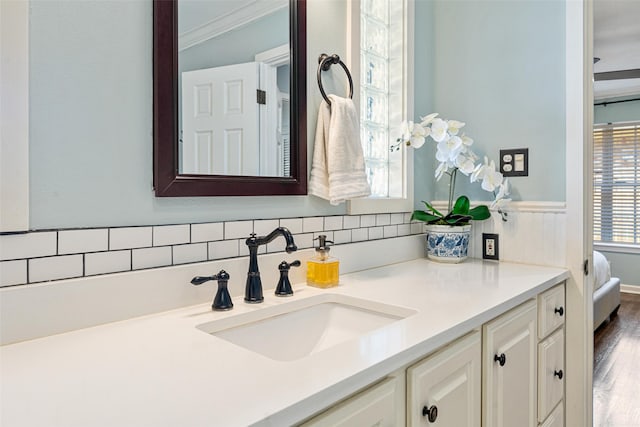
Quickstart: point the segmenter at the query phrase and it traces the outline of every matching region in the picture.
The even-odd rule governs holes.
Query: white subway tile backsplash
[[[190,224],[184,224],[180,225],[153,226],[153,246],[162,246],[189,243],[190,239]]]
[[[280,226],[285,227],[293,234],[295,234],[302,233],[303,229],[303,223],[302,218],[286,218],[280,220]]]
[[[0,287],[27,283],[27,259],[22,260],[6,261],[0,263]]]
[[[379,239],[383,238],[383,227],[369,227],[368,230],[369,240],[372,240]]]
[[[392,225],[395,224],[400,224],[404,223],[404,213],[392,213],[390,217],[390,222]]]
[[[376,215],[362,215],[361,218],[360,223],[360,227],[371,227],[376,225]]]
[[[197,243],[193,244],[177,245],[173,247],[173,264],[182,264],[194,262],[207,261],[207,243]]]
[[[397,237],[398,234],[397,225],[389,225],[383,227],[383,237],[386,238]]]
[[[109,229],[109,250],[115,250],[148,247],[152,246],[152,227],[124,227],[120,228],[113,228]]]
[[[230,221],[224,223],[224,238],[227,239],[248,238],[253,231],[253,221]]]
[[[57,251],[57,232],[53,231],[49,232],[35,232],[22,234],[0,235],[0,260],[8,260],[24,258],[31,258],[52,255],[56,255]]]
[[[310,248],[314,246],[313,237],[313,233],[306,233],[304,234],[298,234],[294,235],[294,240],[298,248],[299,249],[303,249]]]
[[[29,267],[28,278],[30,283],[52,280],[79,277],[83,276],[83,254],[59,256],[40,258],[34,258],[29,260],[28,269]]]
[[[254,232],[258,236],[263,236],[268,234],[275,229],[279,227],[279,219],[271,219],[269,220],[258,220],[254,221]],[[248,235],[243,237],[249,237]]]
[[[324,217],[304,217],[303,220],[303,232],[307,233],[308,232],[313,232],[322,231],[323,229]]]
[[[191,224],[191,243],[214,241],[219,240],[223,240],[224,236],[224,226],[222,222],[215,223],[211,223]]]
[[[403,222],[406,223],[410,223],[411,219],[412,213],[404,213],[403,216]]]
[[[341,230],[343,227],[343,217],[341,216],[328,216],[330,217],[325,217],[324,222],[324,230]]]
[[[104,251],[108,249],[108,229],[81,229],[79,230],[64,230],[58,232],[58,254],[69,254],[91,252]]]
[[[344,216],[343,221],[343,227],[344,229],[348,229],[359,228],[360,226],[360,216],[354,215],[356,216]]]
[[[341,244],[350,243],[352,240],[351,230],[339,230],[334,232],[334,243],[337,244]]]
[[[419,234],[424,232],[424,223],[420,222],[414,222],[416,223],[411,223],[411,234]]]
[[[121,250],[117,251],[100,252],[85,254],[85,276],[118,272],[131,270],[131,250]]]
[[[239,255],[239,247],[238,240],[225,240],[221,241],[210,242],[208,245],[208,255],[209,259],[216,259],[236,257]]]
[[[172,248],[168,245],[163,247],[158,247],[135,249],[132,252],[132,267],[134,270],[148,268],[167,266],[172,264]]]
[[[377,214],[376,217],[376,226],[382,226],[391,224],[391,215],[389,214]]]
[[[172,265],[249,255],[245,240],[254,231],[260,235],[266,235],[278,226],[287,227],[293,234],[299,250],[317,246],[313,239],[322,234],[336,244],[403,235],[420,232],[422,224],[403,224],[409,217],[404,213],[374,215],[338,215],[296,218],[233,221],[212,223],[64,230],[0,236],[0,260],[4,260],[0,277],[0,286],[11,286],[35,281],[52,280],[166,266]],[[271,242],[258,248],[258,254],[285,252],[285,239],[277,238]],[[380,227],[376,223],[387,223]]]
[[[358,228],[352,230],[352,241],[354,242],[361,241],[365,241],[369,239],[368,230],[367,228]]]

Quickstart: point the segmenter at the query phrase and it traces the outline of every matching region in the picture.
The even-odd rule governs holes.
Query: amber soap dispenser
[[[327,245],[334,242],[326,240],[326,235],[319,235],[317,239],[319,241],[318,245],[315,249],[316,253],[307,263],[307,285],[322,288],[330,288],[338,285],[339,281],[339,260],[329,256],[330,247]]]

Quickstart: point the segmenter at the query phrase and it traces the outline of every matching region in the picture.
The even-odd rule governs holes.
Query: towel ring
[[[323,53],[319,56],[318,60],[319,64],[317,72],[317,79],[320,91],[324,99],[330,107],[331,103],[328,97],[324,90],[322,83],[321,76],[321,71],[328,71],[333,64],[338,64],[342,67],[346,74],[348,78],[349,84],[349,98],[353,98],[353,83],[351,75],[346,65],[341,61],[340,57],[336,54],[332,55],[328,55]]]

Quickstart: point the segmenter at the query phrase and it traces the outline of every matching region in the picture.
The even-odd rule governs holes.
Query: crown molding
[[[183,51],[220,35],[229,31],[247,24],[288,6],[288,0],[253,0],[226,14],[218,17],[201,26],[189,31],[184,32],[178,36],[178,47],[179,51]]]

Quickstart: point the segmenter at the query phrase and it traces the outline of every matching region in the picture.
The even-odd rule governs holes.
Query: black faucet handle
[[[278,268],[281,272],[286,271],[290,271],[288,270],[292,267],[299,267],[301,264],[300,260],[296,260],[290,263],[283,261],[279,264]]]
[[[296,260],[290,263],[283,261],[279,264],[278,268],[280,272],[280,277],[275,292],[275,296],[289,296],[293,295],[293,290],[290,281],[288,277],[289,269],[292,267],[299,267],[301,264],[300,260]]]
[[[228,281],[230,277],[228,273],[224,270],[220,270],[220,271],[217,275],[207,276],[198,276],[194,277],[191,281],[191,284],[196,285],[200,285],[209,281]]]
[[[232,300],[227,288],[228,280],[230,279],[230,275],[224,270],[220,270],[218,274],[211,276],[196,276],[190,281],[194,285],[199,285],[212,280],[218,282],[218,288],[212,304],[212,310],[230,310],[233,306]]]
[[[190,283],[194,285],[200,285],[204,283],[212,280],[216,280],[215,277],[217,276],[197,276],[193,278]]]

